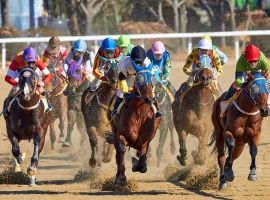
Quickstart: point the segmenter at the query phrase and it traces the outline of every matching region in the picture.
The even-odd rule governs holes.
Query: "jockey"
[[[194,82],[194,76],[196,72],[195,66],[198,59],[201,55],[206,54],[212,59],[215,69],[215,73],[213,76],[214,83],[213,88],[212,87],[214,96],[218,96],[218,91],[217,84],[216,82],[218,77],[221,75],[223,67],[222,67],[218,53],[213,49],[212,48],[212,43],[210,40],[206,39],[201,39],[198,43],[198,47],[195,47],[189,55],[183,68],[184,73],[188,75],[190,75],[189,76],[188,80],[181,85],[175,96],[176,100],[180,102],[181,103],[180,99],[179,98],[183,95],[193,86]]]
[[[265,77],[267,80],[268,74],[269,61],[264,54],[259,48],[252,44],[251,44],[247,46],[246,46],[245,50],[242,54],[238,60],[236,65],[235,80],[230,87],[225,96],[222,102],[220,103],[222,112],[221,115],[224,114],[225,111],[228,106],[232,101],[228,100],[234,96],[235,92],[240,89],[242,85],[245,81],[247,72],[261,72]]]
[[[152,48],[147,51],[147,57],[152,61],[154,66],[153,69],[155,69],[156,68],[161,70],[162,71],[161,78],[162,79],[164,84],[167,89],[166,92],[169,96],[171,98],[173,98],[175,95],[176,91],[175,89],[169,81],[169,78],[171,66],[171,61],[170,56],[168,52],[165,48],[164,44],[160,41],[157,41],[152,44]]]
[[[118,61],[119,63],[122,58],[120,55],[120,50],[117,46],[115,42],[112,38],[105,38],[102,42],[102,44],[97,53],[95,57],[93,70],[93,74],[96,78],[95,79],[91,85],[91,91],[95,91],[98,87],[102,81],[107,81],[107,80],[104,76],[103,71],[103,67],[107,62],[109,59],[115,59],[117,63]]]
[[[114,106],[114,110],[112,111],[111,116],[113,117],[117,114],[117,110],[122,101],[125,96],[125,95],[129,93],[129,87],[133,87],[134,81],[133,77],[136,73],[136,72],[133,66],[135,64],[148,67],[148,66],[152,64],[149,58],[146,57],[146,53],[144,49],[140,46],[136,46],[131,50],[131,55],[124,58],[119,64],[119,69],[118,67],[119,75],[119,88],[117,91],[116,95],[117,95]],[[157,102],[154,99],[154,104],[157,110],[156,114],[155,112],[156,117],[160,117],[161,115],[159,111]]]
[[[48,46],[45,50],[43,54],[43,62],[47,67],[48,65],[49,70],[55,70],[58,75],[66,76],[66,74],[62,67],[62,66],[67,55],[68,55],[66,47],[62,45],[58,37],[52,36],[49,41]]]
[[[82,71],[83,71],[83,78],[87,78],[90,82],[93,80],[92,71],[92,62],[93,52],[91,51],[87,51],[87,45],[86,41],[79,39],[75,41],[73,46],[71,49],[71,50],[65,59],[63,67],[66,73],[67,71],[69,66],[72,61],[76,61],[76,62],[80,63]]]
[[[126,35],[121,35],[118,37],[117,44],[117,45],[119,48],[121,55],[123,58],[127,56],[130,56],[131,51],[134,46],[134,45],[130,43],[130,38]]]
[[[34,69],[36,73],[38,80],[37,84],[39,91],[40,92],[42,96],[46,96],[46,92],[44,91],[43,87],[48,84],[52,77],[49,70],[44,65],[37,53],[36,49],[35,49],[31,47],[27,47],[23,52],[18,53],[12,61],[9,67],[7,74],[5,78],[5,81],[12,85],[13,87],[10,93],[9,92],[9,96],[14,97],[16,96],[19,90],[18,83],[19,76],[20,70],[26,67],[30,67]],[[44,75],[44,77],[43,82],[40,75],[41,71]],[[8,112],[7,107],[4,111],[4,113],[8,114]],[[49,103],[48,104],[49,110],[51,110],[51,107]]]
[[[222,66],[228,62],[228,58],[224,52],[223,52],[219,49],[218,48],[218,47],[212,44],[213,51],[214,49],[218,54],[220,58],[221,64]],[[205,35],[201,37],[203,38],[201,39],[207,39],[212,42],[212,40],[210,36]]]

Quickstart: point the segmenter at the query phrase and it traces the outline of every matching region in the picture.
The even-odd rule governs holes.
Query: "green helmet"
[[[117,41],[117,45],[120,47],[127,47],[130,43],[130,38],[126,35],[120,35]]]

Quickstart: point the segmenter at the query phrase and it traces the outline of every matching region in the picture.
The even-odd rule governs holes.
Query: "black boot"
[[[114,108],[112,112],[111,113],[111,118],[117,117],[116,114],[117,114],[117,110],[119,106],[123,100],[124,99],[117,96],[115,100]]]
[[[46,97],[47,102],[48,106],[47,112],[48,110],[49,112],[52,111],[53,108],[49,100],[49,94],[45,91],[44,91],[40,94],[45,97]]]
[[[155,106],[157,110],[155,114],[155,116],[156,118],[161,117],[161,114],[159,110],[158,104],[155,98],[154,97],[153,103]]]

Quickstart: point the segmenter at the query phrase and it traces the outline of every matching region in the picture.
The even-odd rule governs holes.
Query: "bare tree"
[[[77,8],[76,4],[76,0],[67,0],[69,6],[67,8],[68,13],[67,11],[68,19],[69,17],[71,26],[71,31],[72,35],[80,35],[80,31],[78,19],[76,6]]]
[[[87,0],[83,2],[82,0],[77,0],[80,4],[83,10],[85,15],[86,15],[86,33],[84,34],[89,34],[92,30],[92,25],[94,17],[99,13],[104,4],[107,0]]]
[[[158,2],[158,6],[157,13],[152,6],[149,6],[148,8],[149,10],[154,16],[158,21],[159,22],[165,24],[165,21],[163,17],[162,4],[162,0],[159,0]]]
[[[2,23],[2,27],[6,27],[10,25],[9,16],[9,7],[8,5],[9,1],[7,0],[1,0],[1,15]]]

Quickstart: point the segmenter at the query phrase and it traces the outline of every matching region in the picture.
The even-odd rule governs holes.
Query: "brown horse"
[[[197,155],[193,155],[195,162],[201,165],[204,163],[206,156],[206,145],[208,144],[208,140],[213,128],[211,122],[211,112],[214,101],[214,97],[211,91],[210,86],[210,82],[212,81],[213,73],[214,69],[211,64],[211,59],[207,56],[201,56],[197,64],[196,65],[195,84],[185,95],[181,104],[175,100],[172,105],[174,125],[178,134],[179,138],[180,150],[179,149],[180,155],[176,156],[181,165],[185,166],[186,164],[187,157],[186,138],[189,133],[193,135],[198,138],[199,142]]]
[[[257,153],[257,148],[259,141],[263,117],[269,116],[269,108],[268,99],[270,87],[265,78],[260,74],[249,74],[248,82],[245,83],[242,89],[239,93],[238,96],[227,109],[224,117],[220,117],[220,103],[223,99],[225,94],[222,95],[214,104],[212,116],[212,120],[214,127],[214,132],[212,136],[212,144],[215,140],[218,153],[218,162],[220,169],[220,188],[226,188],[227,184],[226,181],[234,181],[234,175],[232,167],[234,160],[238,158],[243,150],[246,143],[249,144],[251,159],[250,172],[247,180],[255,181],[257,179],[256,174],[256,163],[255,161]],[[225,143],[228,148],[228,156],[225,163]]]
[[[91,148],[91,157],[89,160],[89,165],[92,167],[96,167],[98,160],[98,136],[104,138],[106,134],[111,133],[111,128],[110,123],[108,119],[107,114],[109,110],[108,108],[111,101],[114,96],[115,96],[118,84],[118,74],[117,63],[112,63],[108,62],[103,68],[105,78],[106,77],[107,81],[103,81],[99,87],[96,91],[92,92],[90,87],[86,90],[84,92],[82,96],[81,109],[83,113],[87,132]],[[103,144],[102,162],[106,163],[111,161],[113,150],[113,145],[107,143],[104,139]]]
[[[137,172],[145,173],[147,170],[147,153],[149,144],[155,135],[161,118],[155,118],[155,114],[152,105],[153,98],[151,78],[152,77],[151,70],[151,65],[147,68],[135,65],[134,68],[136,71],[135,83],[135,87],[134,92],[125,98],[125,103],[122,108],[119,114],[119,117],[114,118],[111,122],[112,129],[113,133],[113,139],[116,152],[117,173],[114,182],[116,184],[126,184],[124,157],[127,145],[137,150],[139,155],[139,160],[133,164],[132,171]]]
[[[30,185],[35,185],[35,176],[38,163],[39,159],[39,155],[42,150],[44,145],[47,128],[51,120],[51,113],[45,113],[45,104],[42,103],[41,97],[39,93],[36,89],[36,75],[32,68],[25,68],[20,71],[19,77],[19,81],[18,85],[20,89],[18,96],[12,99],[12,103],[7,102],[9,97],[5,101],[5,106],[9,105],[9,115],[5,115],[6,127],[7,134],[12,146],[12,153],[15,158],[16,165],[14,170],[21,171],[20,166],[24,159],[24,155],[20,152],[19,143],[22,140],[29,140],[33,139],[34,143],[34,151],[33,155],[31,159],[31,163],[27,170],[27,172],[31,179]]]
[[[60,68],[62,67],[61,66],[58,62],[58,60],[52,60],[55,62],[51,62],[48,66],[48,68],[51,73],[53,78],[52,79],[49,84],[48,84],[46,89],[49,91],[50,97],[50,101],[53,107],[52,113],[53,115],[53,122],[49,124],[50,130],[51,149],[53,150],[56,139],[55,122],[54,122],[58,117],[59,119],[59,124],[58,126],[60,130],[60,136],[59,140],[60,142],[64,142],[64,123],[66,119],[67,113],[67,98],[63,93],[67,86],[67,82],[65,78],[60,75],[58,75],[56,71]]]

